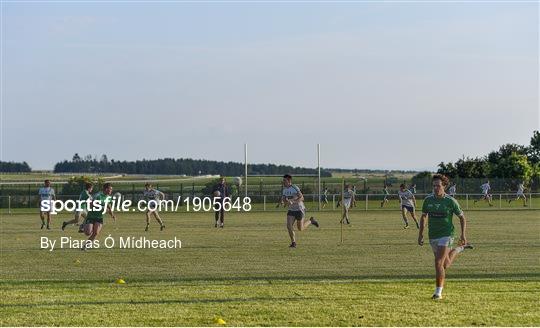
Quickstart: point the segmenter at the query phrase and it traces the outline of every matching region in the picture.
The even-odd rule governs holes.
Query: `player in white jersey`
[[[157,189],[153,188],[152,184],[146,182],[145,189],[143,193],[144,198],[147,203],[146,218],[146,224],[145,231],[149,230],[150,217],[153,216],[160,225],[160,230],[164,230],[165,226],[158,212],[159,206],[160,201],[165,199],[165,194]]]
[[[346,224],[350,224],[349,218],[348,213],[349,215],[349,210],[352,205],[354,201],[354,192],[352,188],[347,183],[343,192],[343,207],[344,209],[342,218],[340,222],[342,223],[345,222]]]
[[[52,205],[52,201],[56,199],[55,192],[51,185],[50,180],[44,180],[44,187],[41,187],[38,191],[40,202],[39,207],[40,205],[40,218],[42,223],[40,228],[42,229],[46,226],[47,229],[50,230],[51,215]],[[47,211],[42,210],[42,205],[44,205],[48,203],[51,210]],[[45,221],[45,217],[48,219]]]
[[[489,180],[487,180],[486,183],[482,184],[480,187],[482,191],[482,195],[479,199],[475,200],[474,199],[474,204],[481,200],[485,200],[488,202],[489,206],[493,206],[492,201],[492,197],[490,193],[490,191],[491,189]]]
[[[285,205],[288,206],[287,219],[287,227],[291,243],[289,247],[294,248],[297,246],[295,237],[294,226],[294,222],[296,221],[298,230],[301,231],[307,228],[311,224],[319,228],[319,223],[312,216],[309,220],[305,220],[305,214],[304,197],[297,185],[292,185],[292,175],[286,174],[283,178],[283,183],[282,200]]]
[[[398,197],[400,201],[402,217],[405,224],[404,229],[407,229],[409,226],[407,216],[407,211],[416,223],[417,228],[419,228],[419,224],[415,215],[416,201],[415,197],[413,193],[410,189],[406,189],[405,184],[401,184],[398,193]]]
[[[518,201],[519,199],[523,199],[523,206],[525,207],[527,206],[526,201],[527,203],[527,199],[524,193],[525,189],[524,183],[522,182],[518,184],[518,189],[516,194],[515,199],[510,199],[509,198],[508,203],[510,203],[513,201],[511,200]]]
[[[455,198],[456,192],[456,184],[457,183],[453,182],[448,189],[448,195],[452,197],[453,198]]]

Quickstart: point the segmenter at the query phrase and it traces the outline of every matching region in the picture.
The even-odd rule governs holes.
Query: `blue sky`
[[[316,144],[321,142],[323,167],[403,169],[435,169],[438,162],[485,154],[506,142],[527,144],[534,129],[539,129],[538,99],[538,3],[171,3],[12,3],[2,4],[3,49],[2,160],[26,161],[35,169],[50,169],[58,160],[69,159],[75,152],[119,159],[182,157],[243,161],[243,143],[249,143],[251,161],[315,167]]]

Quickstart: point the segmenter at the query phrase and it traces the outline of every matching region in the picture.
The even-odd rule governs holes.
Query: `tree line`
[[[468,157],[464,157],[454,162],[450,162],[446,163],[442,162],[438,165],[438,173],[444,174],[451,178],[495,178],[516,179],[527,182],[531,180],[540,178],[540,135],[539,131],[534,131],[529,145],[507,144],[500,146],[498,150],[493,151],[486,155],[472,158]]]
[[[168,158],[152,160],[120,161],[112,159],[110,161],[106,155],[102,155],[100,159],[94,158],[89,154],[83,158],[76,153],[70,161],[66,160],[55,164],[54,169],[54,173],[63,173],[67,172],[78,173],[82,172],[95,173],[150,174],[177,175],[186,175],[190,176],[212,174],[212,175],[241,176],[244,174],[244,164],[236,162],[228,162],[182,158],[178,159]],[[277,175],[286,173],[297,174],[313,175],[317,174],[317,170],[310,168],[296,167],[284,165],[264,164],[248,164],[248,174],[253,175]],[[332,176],[329,171],[323,170],[320,176],[327,177]]]
[[[31,172],[31,169],[29,165],[25,162],[19,163],[21,162],[10,162],[0,161],[0,172],[18,173],[21,172]]]

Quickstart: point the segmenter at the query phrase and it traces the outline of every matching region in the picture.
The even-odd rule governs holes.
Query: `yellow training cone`
[[[73,262],[76,264],[80,264],[82,262],[78,259],[77,259]]]
[[[225,325],[227,323],[221,318],[216,318],[215,317],[214,322],[217,324],[221,325]]]
[[[122,278],[118,278],[116,281],[117,284],[125,284],[126,283]]]

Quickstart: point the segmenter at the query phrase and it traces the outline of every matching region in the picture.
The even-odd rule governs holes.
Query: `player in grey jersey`
[[[305,220],[305,213],[304,198],[298,186],[292,184],[292,175],[286,174],[283,178],[283,183],[282,200],[285,205],[288,206],[287,219],[287,227],[291,243],[289,247],[296,248],[296,241],[294,229],[294,222],[296,221],[298,230],[301,231],[307,228],[311,224],[319,228],[319,223],[312,216],[309,220]]]

